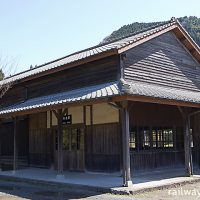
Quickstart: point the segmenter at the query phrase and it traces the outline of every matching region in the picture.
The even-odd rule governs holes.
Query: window
[[[157,147],[157,135],[156,130],[152,130],[152,138],[153,146],[152,144],[153,148],[155,148]]]
[[[190,143],[191,147],[194,147],[193,138],[193,132],[191,128],[190,130],[190,141],[191,145]]]
[[[63,128],[63,150],[83,150],[84,146],[84,132],[82,128]]]
[[[149,149],[151,145],[150,144],[150,131],[148,129],[144,128],[145,129],[141,129],[140,133],[141,137],[141,149]]]
[[[135,128],[131,129],[130,132],[130,140],[129,142],[130,150],[133,150],[139,147],[139,149],[144,150],[152,148],[156,149],[173,148],[174,146],[174,132],[172,128],[159,128],[155,127],[151,130],[150,128],[146,127],[140,127],[139,129]],[[193,145],[192,142],[192,136],[191,139],[191,145]]]
[[[136,148],[136,132],[137,132],[135,128],[133,128],[130,132],[130,140],[129,145],[131,150],[137,149]]]
[[[162,148],[163,146],[163,141],[164,143],[163,138],[163,131],[161,130],[157,130],[157,148]]]
[[[163,128],[165,129],[158,128],[154,128],[152,131],[153,148],[173,148],[174,144],[173,143],[173,129],[169,129]]]
[[[167,148],[173,148],[174,144],[173,143],[173,130],[171,129],[165,129],[164,128],[163,133],[164,147]]]

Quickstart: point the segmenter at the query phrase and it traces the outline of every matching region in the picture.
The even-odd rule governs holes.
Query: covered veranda
[[[145,173],[141,174],[140,178],[134,173],[131,175],[129,142],[130,138],[129,127],[130,111],[132,104],[131,102],[141,102],[161,104],[177,106],[177,108],[180,112],[182,116],[184,131],[184,146],[185,166],[185,170],[182,169],[174,172],[164,174],[175,177],[187,175],[189,177],[194,174],[193,170],[190,137],[190,117],[198,113],[199,104],[188,103],[181,99],[186,99],[188,94],[180,94],[177,101],[177,91],[168,93],[167,90],[163,93],[163,90],[159,92],[160,98],[158,98],[158,88],[149,90],[149,88],[143,88],[141,96],[140,92],[142,87],[134,88],[138,93],[136,96],[132,88],[128,88],[128,92],[126,89],[126,94],[122,94],[117,84],[111,84],[101,85],[97,87],[84,88],[80,90],[33,99],[27,100],[27,101],[2,110],[0,113],[2,118],[13,117],[14,121],[14,142],[13,146],[14,150],[13,157],[13,170],[9,171],[1,171],[2,175],[12,176],[30,179],[34,176],[36,180],[40,178],[48,181],[49,179],[54,181],[59,180],[59,181],[68,180],[68,176],[71,177],[76,174],[77,179],[70,179],[73,184],[73,181],[88,184],[94,180],[99,179],[99,185],[103,185],[101,181],[110,183],[106,187],[118,187],[122,185],[122,179],[124,186],[131,186],[133,181],[134,184],[140,184],[143,179],[143,183],[160,179],[156,184],[161,184],[163,178],[163,172],[154,174],[153,172],[148,176],[144,177]],[[63,127],[62,120],[66,111],[65,108],[78,105],[87,105],[105,102],[111,106],[119,109],[122,128],[122,171],[122,177],[120,172],[117,176],[116,174],[112,175],[108,174],[104,176],[101,174],[77,173],[70,173],[63,170],[63,155],[62,142]],[[57,134],[58,138],[57,142],[58,148],[57,171],[55,171],[44,169],[18,169],[18,144],[17,139],[18,131],[18,117],[21,116],[42,111],[47,111],[52,110],[57,118],[58,130]],[[146,93],[150,91],[151,95],[155,92],[155,96],[151,97]],[[176,100],[172,96],[176,94]],[[108,181],[104,181],[107,177]],[[82,177],[80,182],[79,177]],[[165,182],[171,182],[172,178],[171,180]],[[197,169],[197,174],[199,173]]]

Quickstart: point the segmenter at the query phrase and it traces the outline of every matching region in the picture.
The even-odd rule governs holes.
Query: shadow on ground
[[[18,199],[22,198],[34,200],[58,200],[77,199],[82,199],[84,198],[97,196],[103,194],[99,192],[85,190],[75,189],[59,186],[55,186],[39,184],[35,184],[15,181],[16,182],[5,180],[1,180],[0,183],[0,200],[2,195],[4,200],[5,199],[9,199],[9,195],[12,195],[16,197],[13,199]]]

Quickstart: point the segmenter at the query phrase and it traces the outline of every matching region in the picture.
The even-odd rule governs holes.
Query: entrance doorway
[[[65,125],[67,126],[63,126],[63,164],[64,170],[69,170],[82,171],[85,169],[84,156],[84,126],[80,125]]]

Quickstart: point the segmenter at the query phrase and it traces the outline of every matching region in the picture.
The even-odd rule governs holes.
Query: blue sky
[[[1,29],[0,44],[0,56],[14,59],[18,64],[17,72],[27,69],[32,65],[39,65],[74,52],[97,44],[105,37],[115,30],[126,24],[137,22],[147,22],[168,20],[173,16],[177,17],[184,16],[195,16],[200,17],[200,0],[194,0],[187,1],[183,0],[139,0],[141,1],[132,0],[55,0],[0,0],[0,25]]]

